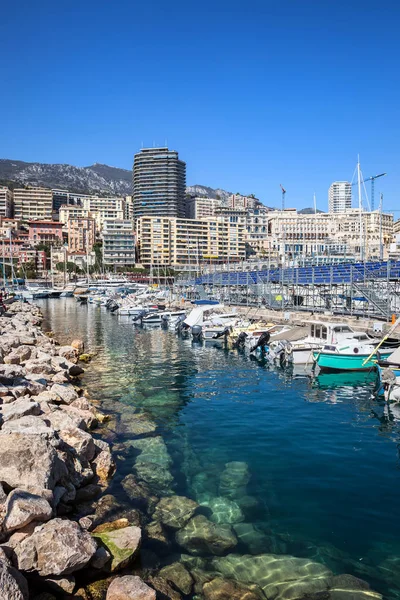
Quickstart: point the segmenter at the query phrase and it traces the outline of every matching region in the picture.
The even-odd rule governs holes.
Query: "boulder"
[[[163,524],[174,529],[182,529],[192,517],[198,508],[198,504],[192,500],[184,496],[171,496],[162,498],[157,505],[153,516],[154,520],[158,520]]]
[[[234,499],[242,496],[246,494],[246,487],[250,479],[250,474],[248,466],[246,462],[234,461],[225,464],[225,468],[220,477],[219,490],[219,495]]]
[[[218,525],[211,522],[204,515],[199,515],[192,518],[183,529],[176,534],[176,542],[190,553],[196,555],[211,554],[218,555],[222,555],[231,550],[237,545],[238,541],[230,526],[226,525]]]
[[[162,524],[158,521],[152,521],[146,525],[145,530],[145,534],[146,538],[150,543],[152,547],[156,546],[159,552],[164,552],[169,551],[171,545],[170,541]]]
[[[97,416],[96,416],[90,411],[86,410],[82,410],[70,405],[61,405],[59,408],[73,418],[79,419],[82,424],[80,428],[85,429],[91,429],[97,426],[98,422]]]
[[[102,450],[98,455],[93,462],[96,474],[102,482],[106,482],[112,477],[114,473],[116,468],[115,463],[110,452],[106,450]]]
[[[66,384],[60,384],[56,383],[52,386],[51,391],[59,396],[59,402],[66,404],[70,404],[79,397],[77,393],[74,388],[70,385]]]
[[[4,364],[17,365],[19,365],[21,361],[21,359],[19,355],[14,351],[12,351],[4,357]]]
[[[141,541],[141,531],[139,527],[134,526],[130,526],[120,529],[91,534],[98,540],[101,541],[102,544],[111,555],[112,558],[110,566],[110,571],[113,572],[122,569],[133,561],[138,553]]]
[[[159,500],[152,492],[149,487],[143,482],[138,482],[134,475],[129,474],[122,480],[121,484],[125,492],[133,504],[135,506],[152,514],[156,505]]]
[[[18,419],[8,421],[4,424],[2,428],[2,432],[17,432],[19,433],[30,434],[51,433],[53,430],[39,417],[31,415],[27,415],[29,416],[24,416]]]
[[[181,594],[174,589],[164,578],[156,576],[151,576],[146,581],[156,590],[156,597],[161,599],[176,600],[181,600],[182,598]]]
[[[68,372],[69,376],[74,377],[78,377],[84,373],[85,371],[83,368],[78,365],[76,365],[72,364],[70,368],[69,366]]]
[[[77,351],[78,354],[82,354],[84,350],[84,344],[83,340],[79,339],[74,339],[70,344],[73,349]]]
[[[32,402],[29,398],[23,397],[10,404],[5,405],[0,408],[0,413],[4,422],[12,420],[19,419],[24,416],[31,415],[39,415],[41,411],[39,404],[36,402]]]
[[[212,559],[211,564],[214,569],[224,577],[234,579],[244,584],[258,584],[267,598],[273,598],[277,600],[293,600],[305,597],[309,594],[314,594],[328,591],[332,577],[332,572],[325,566],[308,559],[284,555],[267,554],[255,555],[241,555],[231,554],[227,556]]]
[[[48,521],[52,515],[52,509],[48,501],[42,497],[17,488],[12,491],[8,496],[5,505],[5,515],[3,527],[6,532],[10,532],[23,527],[33,521]]]
[[[218,497],[213,497],[207,501],[201,502],[201,505],[209,508],[212,512],[210,519],[213,522],[219,524],[235,524],[244,521],[245,517],[240,507],[236,502],[225,497],[220,496]]]
[[[77,353],[75,349],[70,346],[62,346],[58,348],[58,355],[65,358],[70,361],[75,363],[77,360]]]
[[[37,528],[31,536],[23,540],[15,549],[18,568],[26,572],[36,571],[41,576],[70,574],[85,567],[95,554],[98,545],[89,533],[81,529],[76,522],[56,518]]]
[[[193,579],[188,570],[180,563],[176,562],[161,569],[160,573],[160,577],[171,583],[179,590],[186,595],[190,594],[193,586]]]
[[[80,460],[90,461],[94,458],[95,452],[95,445],[92,436],[88,433],[76,427],[70,427],[66,429],[61,429],[59,432],[59,436],[69,447],[74,449]]]
[[[117,578],[112,581],[107,592],[106,600],[156,600],[156,591],[147,585],[137,576],[125,575],[127,576]]]
[[[66,466],[60,458],[52,444],[54,437],[50,434],[35,434],[27,435],[15,432],[7,433],[0,432],[0,480],[12,488],[33,489],[53,489],[56,483],[68,473]]]
[[[205,600],[265,600],[265,597],[261,591],[254,586],[255,590],[238,582],[218,577],[204,584],[203,591]]]
[[[72,594],[75,587],[75,579],[73,575],[65,575],[57,577],[53,576],[44,578],[46,585],[51,589],[60,594]]]
[[[0,559],[0,600],[28,600],[29,598],[28,586],[25,578],[13,567],[5,559]]]
[[[86,423],[80,416],[75,413],[68,413],[60,408],[58,407],[52,407],[52,411],[51,409],[50,412],[46,412],[41,418],[47,423],[56,431],[78,428],[82,429],[86,429]]]
[[[158,426],[149,417],[144,414],[138,414],[136,413],[132,415],[123,415],[120,429],[124,432],[128,432],[133,434],[137,436],[149,434],[155,432]]]

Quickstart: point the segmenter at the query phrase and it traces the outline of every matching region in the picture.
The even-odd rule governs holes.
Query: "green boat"
[[[386,349],[382,348],[375,354],[371,357],[375,350],[375,346],[370,344],[360,344],[351,340],[344,340],[341,344],[333,345],[326,345],[319,351],[313,352],[314,363],[324,372],[359,371],[368,371],[376,368],[377,360],[386,360],[392,353],[394,349]]]

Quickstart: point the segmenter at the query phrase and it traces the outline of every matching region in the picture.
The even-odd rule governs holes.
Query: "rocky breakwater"
[[[90,432],[106,419],[86,397],[78,378],[85,371],[76,363],[83,350],[83,343],[77,339],[68,346],[61,346],[53,339],[42,332],[40,327],[42,318],[38,308],[25,303],[14,302],[6,315],[0,318],[0,600],[27,600],[31,598],[59,598],[73,595],[77,589],[76,578],[87,572],[92,574],[103,569],[115,570],[132,560],[140,547],[141,531],[139,527],[128,527],[123,530],[123,537],[116,535],[112,541],[115,553],[109,552],[101,541],[101,535],[90,534],[84,520],[80,523],[72,518],[76,504],[84,499],[92,498],[104,491],[115,469],[108,443],[94,438]],[[135,580],[113,585],[115,590],[141,588],[141,583]],[[149,590],[149,595],[142,598],[153,598],[153,590]]]

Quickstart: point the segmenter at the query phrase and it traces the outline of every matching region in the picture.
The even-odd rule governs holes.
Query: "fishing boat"
[[[381,349],[381,352],[376,351],[376,345],[361,343],[356,340],[347,339],[336,345],[330,344],[324,345],[321,350],[313,352],[313,358],[314,362],[323,372],[356,371],[365,371],[377,369],[377,359],[382,360],[387,360],[393,352],[393,349]]]

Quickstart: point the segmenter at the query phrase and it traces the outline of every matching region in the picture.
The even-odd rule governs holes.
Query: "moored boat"
[[[313,352],[313,359],[315,364],[319,367],[321,371],[330,372],[337,371],[365,371],[377,369],[377,360],[387,360],[393,352],[393,349],[383,349],[375,352],[375,346],[371,344],[361,344],[356,341],[344,340],[341,344],[323,346],[321,350]]]

